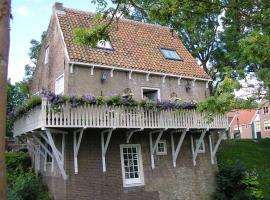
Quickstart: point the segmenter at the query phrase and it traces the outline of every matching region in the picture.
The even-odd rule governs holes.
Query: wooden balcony
[[[152,110],[145,110],[140,107],[133,108],[123,107],[114,107],[90,105],[85,105],[74,108],[69,104],[64,105],[58,112],[53,110],[46,100],[43,100],[41,106],[35,108],[16,120],[14,124],[14,136],[18,136],[25,133],[42,128],[82,128],[80,127],[89,128],[138,128],[161,129],[179,129],[183,128],[194,129],[227,129],[228,125],[228,120],[226,115],[219,114],[214,116],[212,121],[208,123],[206,113],[202,113],[195,110],[189,110],[185,109],[181,110],[164,110],[160,111]]]

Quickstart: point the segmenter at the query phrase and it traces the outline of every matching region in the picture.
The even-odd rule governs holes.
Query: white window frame
[[[200,149],[199,147],[198,153],[205,153],[205,144],[204,140],[202,140],[202,144],[201,144],[203,149]],[[199,138],[197,139],[195,139],[195,142],[196,148],[199,141]]]
[[[49,60],[49,46],[47,46],[45,50],[45,53],[44,64],[48,64]]]
[[[97,48],[105,49],[112,50],[113,49],[112,46],[111,42],[107,40],[100,40],[99,42],[98,40],[96,47],[97,45]]]
[[[260,121],[255,121],[255,124],[256,132],[261,132],[261,126]]]
[[[139,144],[120,144],[120,151],[121,163],[122,171],[123,187],[130,187],[143,186],[144,184],[144,174],[142,160],[141,145]],[[135,148],[133,147],[137,148],[138,160],[138,166],[139,178],[134,178],[134,182],[132,182],[132,180],[127,181],[127,179],[125,177],[125,168],[124,163],[123,148]]]
[[[60,75],[60,76],[56,78],[55,83],[55,93],[56,95],[60,95],[64,93],[64,89],[65,83],[64,85],[65,79],[64,78],[64,74]],[[59,90],[58,86],[58,82],[62,77],[63,79],[63,88],[61,92],[57,91]]]
[[[157,90],[157,94],[159,102],[161,100],[160,95],[160,88],[148,87],[141,87],[141,99],[144,99],[143,93],[144,89]]]
[[[270,120],[265,120],[264,123],[264,130],[266,131],[270,131]],[[267,124],[267,125],[266,126],[266,124]]]
[[[161,140],[157,143],[160,144],[161,142],[164,146],[164,152],[159,151],[158,145],[156,151],[156,155],[167,155],[167,149],[166,140]]]

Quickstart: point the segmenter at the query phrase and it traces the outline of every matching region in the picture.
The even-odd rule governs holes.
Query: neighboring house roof
[[[71,61],[103,65],[146,71],[179,75],[198,78],[209,79],[209,77],[203,69],[198,65],[196,61],[183,45],[176,33],[171,33],[169,28],[157,25],[124,19],[120,19],[118,22],[118,28],[113,28],[110,34],[110,40],[114,50],[94,49],[87,46],[75,43],[73,32],[74,28],[81,27],[90,27],[93,19],[94,14],[90,13],[66,8],[62,8],[62,12],[56,12],[66,45],[68,54]],[[175,49],[184,61],[178,61],[165,59],[159,49],[162,48]]]
[[[252,124],[253,120],[254,118],[255,120],[255,116],[257,113],[257,109],[250,109],[246,110],[235,110],[227,113],[229,119],[233,121],[228,122],[232,125],[230,126],[237,126],[239,122],[239,125],[245,125]],[[238,119],[239,119],[237,123],[237,113],[239,113]]]

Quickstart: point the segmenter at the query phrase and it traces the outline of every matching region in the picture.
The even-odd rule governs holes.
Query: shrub
[[[8,180],[8,200],[50,200],[50,199],[47,192],[42,183],[41,178],[36,176],[33,172],[31,168],[31,162],[30,158],[27,153],[19,152],[7,152],[6,155],[7,174]]]
[[[238,162],[234,165],[228,166],[219,166],[220,169],[217,178],[217,189],[213,197],[215,197],[212,199],[219,200],[230,200],[228,199],[237,200],[259,200],[263,199],[262,191],[259,187],[258,181],[256,176],[254,172],[252,173],[248,173],[245,168],[244,165]]]

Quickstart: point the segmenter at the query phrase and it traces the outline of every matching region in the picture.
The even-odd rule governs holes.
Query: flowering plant
[[[102,105],[113,106],[117,106],[134,107],[139,106],[146,110],[166,110],[170,109],[174,110],[187,109],[195,109],[197,106],[197,102],[193,101],[189,102],[185,102],[180,99],[174,99],[161,101],[143,100],[135,100],[132,95],[125,96],[121,95],[116,95],[105,98],[101,96],[86,95],[80,96],[72,96],[56,95],[51,92],[43,92],[42,95],[47,101],[50,105],[49,109],[53,109],[56,113],[60,111],[66,103],[69,103],[73,108],[78,107],[84,105],[96,105],[100,106]],[[37,96],[32,96],[25,105],[21,106],[14,112],[10,115],[16,118],[26,113],[30,110],[37,106],[41,105],[41,97]]]

